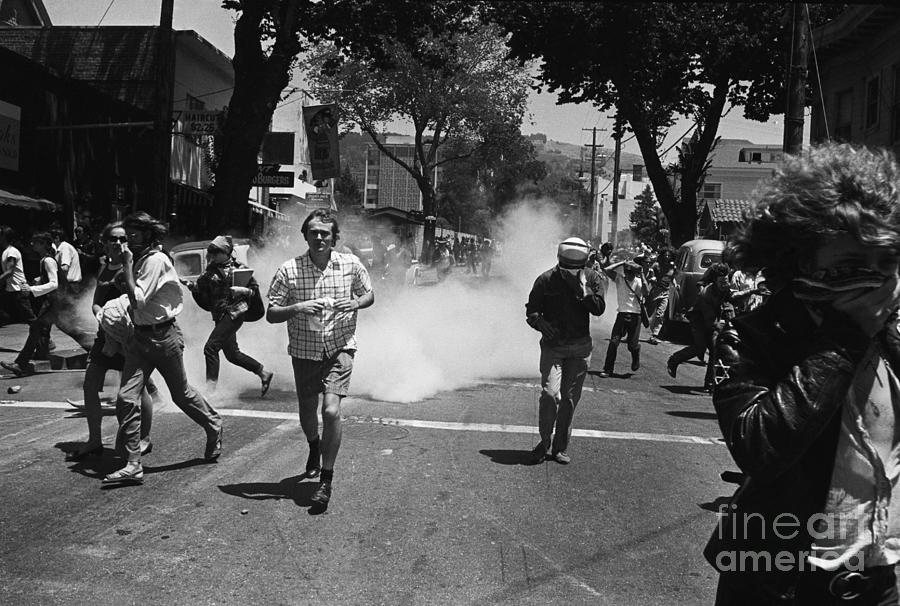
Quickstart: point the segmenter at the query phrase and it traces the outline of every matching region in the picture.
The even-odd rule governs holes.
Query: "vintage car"
[[[669,291],[669,302],[666,319],[670,322],[687,322],[686,313],[693,305],[699,292],[699,287],[698,283],[706,270],[713,264],[721,261],[725,242],[718,240],[697,239],[686,242],[677,250],[675,258],[675,273]]]

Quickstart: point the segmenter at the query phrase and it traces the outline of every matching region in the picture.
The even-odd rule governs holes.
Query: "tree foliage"
[[[635,239],[655,250],[660,250],[669,247],[669,231],[655,199],[651,188],[648,185],[636,199],[635,207],[630,216],[630,227]]]
[[[696,221],[696,199],[725,107],[743,107],[745,116],[758,121],[783,112],[785,68],[790,46],[789,4],[760,2],[730,3],[597,2],[509,2],[495,4],[489,16],[511,34],[509,44],[513,54],[524,61],[540,60],[540,80],[565,103],[591,102],[603,111],[615,107],[623,128],[634,133],[659,201],[671,225],[674,245],[692,237]],[[692,118],[697,125],[694,145],[679,168],[681,195],[676,197],[671,177],[662,163],[659,147],[678,115]],[[839,6],[811,6],[813,25],[827,19],[840,10]]]
[[[339,48],[377,64],[389,63],[392,45],[417,47],[422,37],[439,32],[451,32],[464,27],[472,12],[471,4],[458,0],[445,0],[436,5],[409,0],[269,0],[222,0],[222,8],[236,12],[234,68],[235,84],[220,138],[221,149],[214,191],[215,215],[220,218],[220,228],[240,232],[247,229],[247,200],[253,178],[257,171],[257,155],[277,105],[289,91],[290,77],[298,55],[312,46],[327,41]]]
[[[525,110],[529,77],[517,63],[508,59],[502,37],[495,28],[480,27],[467,31],[433,33],[423,36],[416,45],[383,39],[381,60],[325,43],[312,51],[300,64],[307,74],[314,95],[321,100],[339,103],[344,128],[359,127],[382,152],[411,175],[421,191],[424,215],[435,215],[435,168],[468,158],[487,147],[492,136],[519,127]],[[407,162],[385,144],[381,135],[390,123],[405,122],[412,128],[414,141],[414,162]]]

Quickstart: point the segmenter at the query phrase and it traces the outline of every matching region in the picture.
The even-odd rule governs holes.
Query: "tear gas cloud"
[[[465,276],[463,266],[454,267],[449,278],[433,287],[392,287],[373,276],[376,298],[374,306],[359,312],[357,334],[358,344],[350,395],[400,403],[419,401],[437,393],[495,379],[528,377],[537,379],[539,334],[525,324],[525,302],[536,276],[555,265],[557,243],[568,235],[550,210],[538,201],[519,204],[499,219],[493,237],[503,243],[502,255],[495,256],[491,280]],[[242,350],[276,373],[271,394],[294,394],[293,374],[287,350],[286,324],[273,325],[263,320],[244,324],[237,336]],[[204,345],[213,325],[210,314],[198,308],[185,288],[185,306],[178,320],[185,337],[185,364],[190,382],[202,391],[205,381]],[[249,260],[265,297],[273,274],[284,261],[307,250],[298,228],[290,242],[272,243],[252,254]],[[258,394],[259,378],[227,362],[222,354],[218,390],[209,398],[215,407],[229,407],[238,397]]]

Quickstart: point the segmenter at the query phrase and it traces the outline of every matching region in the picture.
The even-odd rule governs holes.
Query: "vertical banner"
[[[338,140],[338,108],[336,103],[324,105],[303,107],[303,118],[309,148],[312,179],[317,180],[340,177],[340,164]]]
[[[0,101],[0,168],[15,171],[19,171],[20,131],[21,109],[15,105]]]

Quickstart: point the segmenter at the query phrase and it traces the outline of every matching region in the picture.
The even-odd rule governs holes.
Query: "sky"
[[[532,92],[522,132],[526,134],[543,133],[553,140],[576,144],[590,144],[592,134],[589,129],[598,127],[597,142],[612,149],[610,112],[601,112],[589,104],[556,105],[556,94]],[[43,0],[54,25],[153,25],[159,22],[160,4],[157,0]],[[233,24],[236,13],[222,9],[220,0],[175,0],[174,25],[175,29],[192,29],[229,56],[233,56]],[[783,124],[779,116],[765,124],[742,119],[741,110],[737,108],[722,119],[719,133],[721,137],[746,139],[758,144],[780,144],[782,140]],[[663,146],[667,147],[676,141],[691,127],[692,121],[683,118],[673,126]],[[635,141],[631,140],[623,143],[623,151],[640,154]]]

